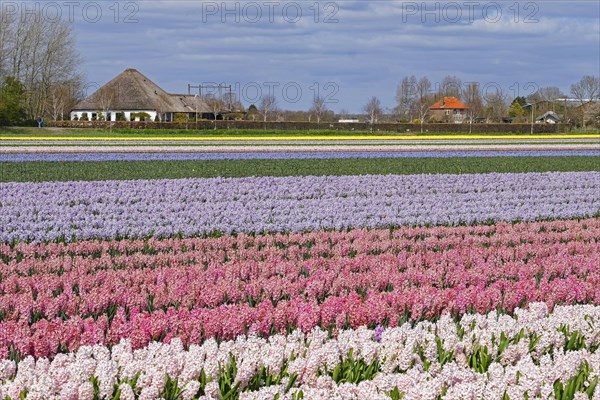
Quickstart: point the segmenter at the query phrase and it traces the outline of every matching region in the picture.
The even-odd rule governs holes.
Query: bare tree
[[[408,121],[412,121],[412,113],[414,109],[414,104],[416,93],[417,80],[414,75],[409,77],[404,77],[401,82],[397,87],[396,96],[397,105],[395,110],[401,118]]]
[[[31,119],[46,114],[46,108],[52,102],[48,99],[51,94],[51,88],[56,85],[71,85],[71,93],[76,93],[82,81],[78,68],[81,61],[76,49],[74,33],[71,25],[65,21],[45,18],[40,11],[21,10],[21,13],[2,15],[0,19],[0,79],[10,76],[19,80],[24,86],[27,93],[27,111]]]
[[[325,113],[329,111],[326,104],[325,99],[325,98],[318,96],[314,98],[313,103],[309,111],[310,114],[314,114],[317,120],[317,124],[320,124],[321,120]]]
[[[215,130],[217,127],[217,122],[218,117],[227,107],[224,101],[221,99],[212,95],[210,95],[206,97],[205,96],[204,101],[207,107],[210,111],[213,117],[213,124]]]
[[[213,120],[217,120],[219,115],[225,110],[226,106],[226,105],[223,100],[222,100],[217,97],[210,95],[212,96],[209,96],[205,97],[204,101],[211,113],[213,117]]]
[[[465,103],[466,109],[466,114],[468,119],[469,125],[469,133],[472,133],[472,125],[475,119],[482,113],[483,109],[483,102],[480,87],[478,83],[474,82],[470,82],[463,88],[462,95],[463,102]]]
[[[370,124],[376,123],[383,113],[380,100],[374,96],[367,102],[363,108],[363,110],[367,115],[369,119]]]
[[[582,127],[585,128],[586,122],[584,106],[600,99],[600,77],[587,75],[583,77],[579,82],[571,85],[571,94],[578,100],[581,111],[582,121]]]
[[[600,128],[600,102],[596,102],[587,106],[585,111],[584,112],[584,119],[587,121],[592,123],[594,127],[599,128]]]
[[[267,122],[268,118],[277,111],[277,101],[275,95],[265,95],[261,97],[259,105],[258,110],[263,117],[263,122]]]
[[[72,97],[69,86],[65,85],[58,84],[52,86],[49,90],[47,107],[51,119],[56,121],[64,119],[64,115],[70,111],[66,108],[72,103]]]
[[[339,111],[338,115],[338,119],[347,119],[349,114],[349,111],[347,109],[343,108]]]
[[[451,97],[460,98],[463,90],[463,84],[461,79],[455,76],[447,75],[442,81],[439,87],[438,91],[438,95],[441,100],[444,97]]]
[[[484,94],[485,106],[485,114],[487,119],[495,122],[499,122],[506,115],[507,111],[507,101],[506,97],[502,92],[501,88],[496,88],[496,90],[492,92]]]
[[[10,67],[11,53],[14,46],[11,42],[11,39],[15,37],[14,26],[15,28],[15,16],[9,13],[5,13],[0,16],[0,77],[3,78],[10,73]]]
[[[556,101],[557,99],[566,97],[560,90],[558,87],[540,87],[531,95],[527,97],[527,101],[531,104],[535,104],[538,115],[547,111],[556,111]]]
[[[423,132],[423,125],[432,105],[434,101],[434,98],[430,91],[431,91],[431,83],[427,77],[423,77],[417,82],[415,99],[416,103],[416,107],[419,114],[421,132]]]
[[[104,119],[108,121],[109,114],[111,111],[112,105],[116,98],[116,95],[113,89],[109,87],[103,87],[96,92],[95,96],[100,107],[100,110]]]
[[[534,102],[547,101],[551,102],[563,97],[565,96],[558,87],[540,87],[535,93],[528,98],[529,101]]]

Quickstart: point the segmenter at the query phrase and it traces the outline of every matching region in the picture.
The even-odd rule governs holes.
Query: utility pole
[[[194,95],[195,105],[195,128],[197,131],[198,127],[198,95]]]
[[[196,90],[198,91],[197,95],[202,98],[202,89],[209,90],[218,90],[219,95],[219,99],[222,100],[223,98],[223,90],[227,90],[227,103],[228,111],[232,111],[232,102],[233,96],[232,85],[219,84],[217,85],[194,85],[188,84],[188,95],[192,95],[192,90]]]
[[[535,105],[537,103],[533,102],[532,104],[531,111],[531,135],[533,135],[534,127],[534,123]]]

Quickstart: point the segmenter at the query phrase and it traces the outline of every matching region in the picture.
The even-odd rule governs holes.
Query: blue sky
[[[185,94],[188,84],[225,83],[232,85],[246,107],[262,93],[273,92],[281,109],[308,109],[316,92],[328,100],[330,109],[358,112],[371,96],[378,96],[385,107],[394,108],[396,86],[405,75],[427,76],[432,82],[439,82],[447,75],[456,75],[465,82],[476,81],[484,87],[500,86],[509,98],[530,93],[536,86],[557,86],[568,93],[569,86],[583,76],[600,74],[600,4],[597,0],[581,1],[482,1],[430,2],[346,0],[336,1],[204,1],[131,1],[80,2],[71,9],[79,49],[84,59],[83,68],[87,82],[102,84],[127,68],[137,68],[167,91]]]

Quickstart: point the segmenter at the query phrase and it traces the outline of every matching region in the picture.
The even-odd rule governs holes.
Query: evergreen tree
[[[525,114],[525,112],[519,101],[515,100],[510,107],[508,111],[509,118],[510,117],[523,117]]]
[[[7,76],[0,88],[0,125],[4,126],[22,123],[26,117],[25,89],[19,80],[14,78],[15,77]]]

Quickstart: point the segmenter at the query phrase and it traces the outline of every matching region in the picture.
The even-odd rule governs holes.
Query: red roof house
[[[432,118],[448,122],[462,123],[465,117],[465,112],[467,108],[461,101],[454,97],[444,97],[443,99],[436,102],[430,107],[430,110]]]

